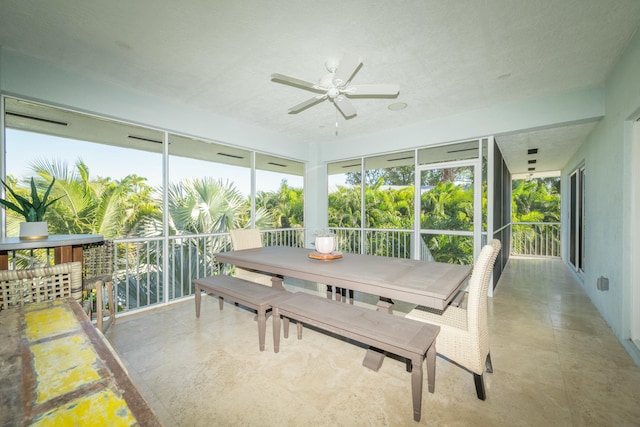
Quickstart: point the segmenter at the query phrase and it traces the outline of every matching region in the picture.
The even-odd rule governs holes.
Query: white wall
[[[586,181],[585,216],[586,226],[584,288],[599,311],[621,341],[628,340],[632,310],[631,292],[633,264],[638,262],[638,257],[633,255],[633,250],[638,251],[638,243],[633,241],[631,231],[638,222],[632,215],[631,205],[633,191],[639,184],[631,181],[631,169],[640,167],[632,163],[632,145],[629,120],[638,114],[640,107],[640,34],[638,32],[605,82],[605,117],[601,120],[588,139],[562,171],[563,201],[568,199],[568,176],[583,161],[586,167]],[[596,279],[601,276],[609,277],[610,290],[605,292],[596,290]],[[563,203],[562,218],[565,224],[568,217],[567,205]],[[563,226],[563,239],[568,239],[568,228]]]

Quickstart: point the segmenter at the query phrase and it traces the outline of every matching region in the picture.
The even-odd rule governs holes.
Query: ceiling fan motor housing
[[[339,89],[335,87],[332,87],[328,89],[327,94],[331,99],[335,99],[340,93]]]

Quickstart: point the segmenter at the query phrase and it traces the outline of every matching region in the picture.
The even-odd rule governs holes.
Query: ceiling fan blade
[[[337,87],[341,87],[346,85],[350,81],[352,77],[362,64],[362,59],[357,55],[349,54],[345,54],[342,59],[335,73],[333,80],[334,85]]]
[[[277,73],[273,73],[271,76],[271,80],[277,82],[295,86],[298,87],[316,92],[322,92],[327,91],[318,85],[307,81]]]
[[[352,103],[344,96],[340,96],[334,99],[336,107],[340,110],[343,115],[347,119],[356,115],[356,110]]]
[[[289,114],[296,114],[322,101],[327,98],[327,95],[323,95],[321,96],[315,96],[301,103],[296,105],[293,107],[289,108]]]
[[[354,85],[350,86],[342,92],[350,96],[393,96],[398,95],[399,91],[399,85],[395,84],[366,84],[362,85]]]

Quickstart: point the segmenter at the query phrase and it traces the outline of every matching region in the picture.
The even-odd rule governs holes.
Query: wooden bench
[[[265,347],[266,323],[266,312],[271,309],[271,302],[285,295],[286,291],[282,288],[276,288],[270,287],[253,282],[226,275],[217,275],[193,280],[195,287],[195,303],[196,317],[200,318],[201,294],[202,290],[218,296],[220,311],[223,307],[225,298],[253,309],[257,311],[259,342],[259,347],[260,351],[264,351]]]
[[[274,351],[279,353],[281,315],[284,319],[284,335],[288,338],[288,319],[296,320],[298,325],[298,339],[301,339],[302,325],[304,323],[406,358],[411,362],[413,413],[415,422],[420,420],[421,411],[423,376],[422,363],[426,356],[429,392],[434,393],[435,377],[435,362],[436,358],[435,339],[441,329],[437,326],[361,307],[330,300],[319,296],[299,292],[289,294],[272,302]]]

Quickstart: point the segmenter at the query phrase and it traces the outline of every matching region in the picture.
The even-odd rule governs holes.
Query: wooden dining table
[[[394,300],[402,301],[435,309],[442,310],[450,303],[465,284],[473,266],[359,254],[343,253],[340,257],[327,260],[315,259],[315,251],[309,249],[278,246],[257,248],[217,253],[216,258],[218,262],[286,277],[291,277],[379,296],[378,310],[392,312],[392,305]],[[384,356],[377,352],[368,351],[364,362],[365,366],[377,371],[381,365]]]
[[[313,259],[309,255],[315,253],[311,249],[277,246],[258,248],[217,253],[216,258],[218,262],[230,264],[240,267],[324,284],[353,290],[389,299],[403,301],[440,310],[445,308],[465,283],[473,266],[378,256],[345,253],[339,258],[328,260]]]

